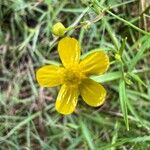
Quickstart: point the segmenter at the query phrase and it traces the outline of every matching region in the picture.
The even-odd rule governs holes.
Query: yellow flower
[[[61,36],[59,37],[64,36],[65,32],[66,32],[66,28],[64,26],[61,22],[57,22],[59,23],[54,24],[52,28],[52,33],[57,36]]]
[[[81,95],[84,101],[89,105],[95,107],[102,105],[104,103],[106,95],[106,91],[102,85],[96,82],[89,78],[92,75],[98,75],[102,74],[108,69],[109,65],[109,59],[107,55],[102,51],[100,51],[94,52],[86,56],[84,59],[80,60],[80,47],[79,43],[76,39],[68,37],[64,37],[66,38],[61,39],[58,44],[58,52],[63,65],[59,66],[52,65],[48,65],[44,66],[37,70],[36,75],[37,80],[40,85],[44,87],[51,87],[55,86],[62,85],[59,92],[58,97],[57,97],[55,106],[57,111],[62,114],[69,114],[73,112],[77,104],[79,94],[80,95]]]

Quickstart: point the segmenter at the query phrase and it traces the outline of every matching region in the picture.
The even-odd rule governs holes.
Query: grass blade
[[[83,121],[81,119],[80,124],[82,133],[84,138],[87,142],[90,149],[93,150],[94,150],[94,147],[90,133],[87,127]]]

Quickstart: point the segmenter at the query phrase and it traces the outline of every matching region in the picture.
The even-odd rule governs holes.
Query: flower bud
[[[119,61],[121,61],[121,57],[117,52],[115,55],[115,59]]]
[[[82,24],[82,25],[85,30],[88,30],[90,27],[91,26],[91,22],[89,21],[85,21],[80,23]]]
[[[64,36],[65,32],[66,32],[66,28],[64,26],[61,22],[57,22],[59,23],[54,24],[52,28],[52,33],[57,36],[61,36],[59,37]]]

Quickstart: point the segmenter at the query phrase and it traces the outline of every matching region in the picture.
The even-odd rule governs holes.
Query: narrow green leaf
[[[127,96],[125,88],[125,81],[122,79],[121,78],[119,85],[119,96],[120,100],[121,108],[123,115],[127,130],[129,130],[128,118],[127,105]]]
[[[122,77],[122,73],[119,71],[115,71],[117,72],[113,72],[98,76],[91,76],[91,79],[95,80],[96,82],[105,83],[103,82],[108,82],[119,79]]]
[[[130,76],[135,80],[140,83],[147,88],[147,85],[141,80],[139,76],[133,73],[129,73]]]
[[[127,37],[123,39],[122,38],[122,43],[120,48],[119,51],[120,56],[122,56],[123,52],[124,51],[127,39]]]

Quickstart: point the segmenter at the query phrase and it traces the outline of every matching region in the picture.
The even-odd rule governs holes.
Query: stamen
[[[79,66],[75,65],[76,66],[70,66],[70,67],[65,69],[64,74],[64,80],[65,84],[73,85],[77,85],[81,83],[81,81],[84,77],[84,75],[80,69]]]

